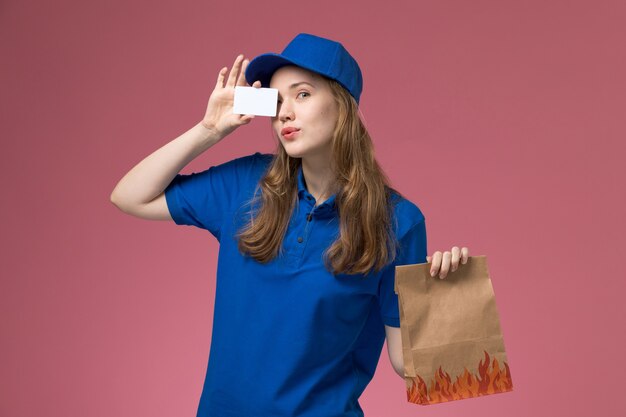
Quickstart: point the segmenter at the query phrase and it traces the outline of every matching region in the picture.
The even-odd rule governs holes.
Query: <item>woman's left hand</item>
[[[467,263],[469,255],[469,251],[467,247],[463,247],[460,249],[456,246],[449,251],[442,252],[438,251],[433,254],[433,256],[426,256],[427,262],[432,262],[430,273],[433,278],[439,271],[439,278],[442,279],[446,277],[449,271],[453,272],[458,269],[459,261],[463,264]]]

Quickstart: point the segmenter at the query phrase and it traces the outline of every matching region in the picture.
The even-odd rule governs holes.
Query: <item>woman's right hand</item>
[[[223,67],[219,72],[217,82],[215,87],[209,99],[205,115],[202,121],[203,126],[212,131],[220,137],[223,138],[240,126],[249,123],[254,117],[254,115],[242,115],[233,113],[234,94],[235,86],[247,86],[245,78],[245,71],[249,61],[243,59],[243,54],[237,55],[237,57],[224,85],[224,80],[228,67]],[[262,87],[260,81],[255,81],[252,86],[258,88]]]

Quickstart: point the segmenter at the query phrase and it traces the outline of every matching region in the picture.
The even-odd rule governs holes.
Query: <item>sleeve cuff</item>
[[[165,194],[165,198],[168,208],[170,215],[174,221],[178,225],[183,225],[183,222],[181,220],[182,216],[179,209],[179,205],[177,201],[176,202],[176,197],[171,188],[168,186],[164,193]]]
[[[400,319],[395,317],[383,317],[383,321],[385,325],[398,328],[400,327]]]

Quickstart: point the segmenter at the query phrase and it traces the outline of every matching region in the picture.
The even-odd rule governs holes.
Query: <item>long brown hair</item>
[[[335,201],[339,216],[339,236],[325,252],[324,261],[326,268],[334,274],[367,274],[372,270],[379,271],[396,256],[397,244],[394,228],[392,192],[402,195],[391,187],[385,174],[375,159],[372,140],[359,114],[358,105],[352,96],[336,81],[324,77],[331,87],[332,94],[338,106],[338,118],[332,138],[332,152],[335,180],[331,192],[336,193]],[[297,175],[301,162],[301,158],[291,158],[279,142],[276,153],[263,177],[256,188],[262,190],[259,197],[256,192],[251,204],[260,204],[256,216],[252,214],[250,220],[237,234],[239,250],[262,263],[267,263],[283,252],[282,243],[294,208],[297,202]]]

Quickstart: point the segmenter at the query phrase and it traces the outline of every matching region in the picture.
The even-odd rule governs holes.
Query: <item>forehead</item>
[[[321,76],[313,72],[297,66],[289,65],[280,68],[274,72],[270,81],[270,88],[279,88],[287,86],[294,82],[298,82],[303,81],[308,82],[316,86],[320,87]]]

